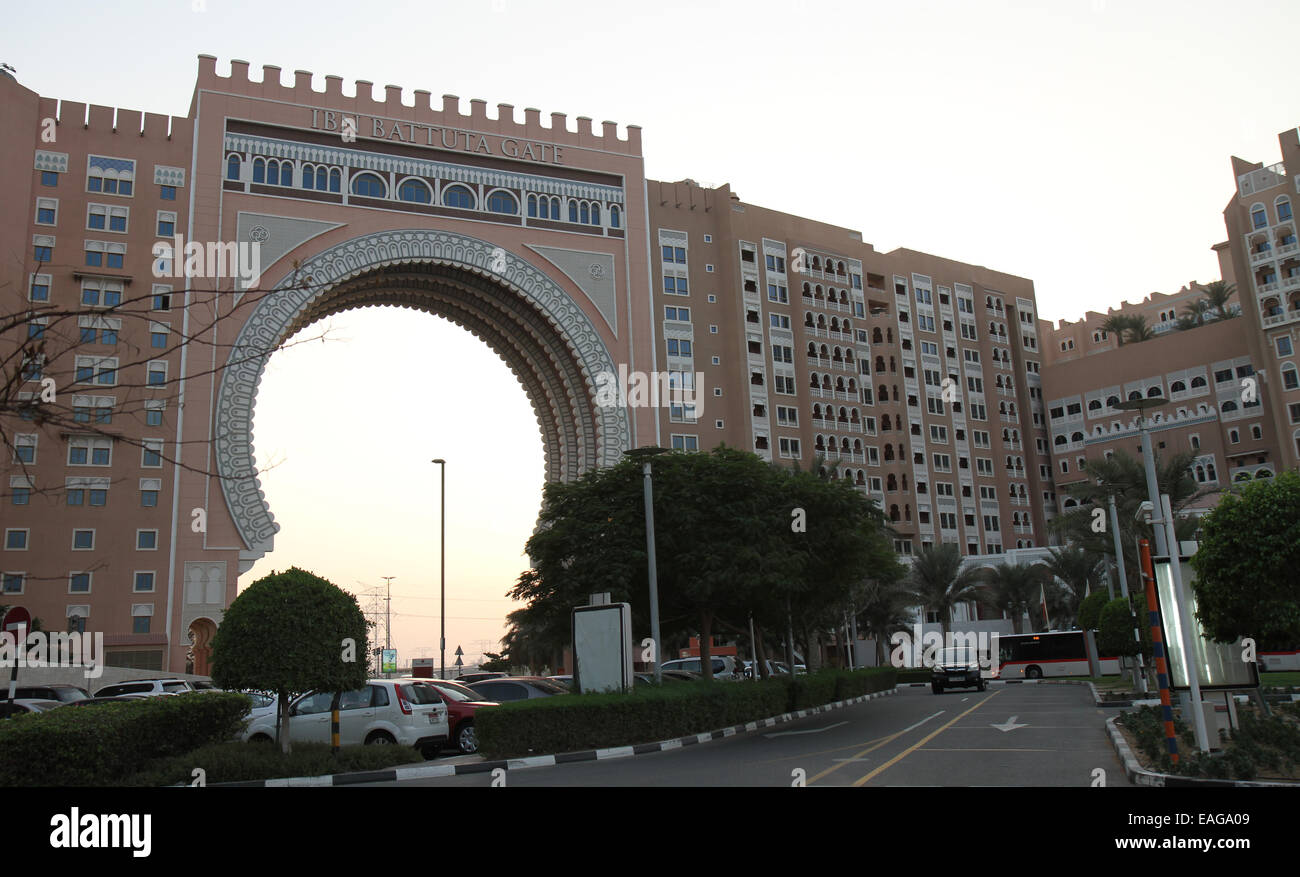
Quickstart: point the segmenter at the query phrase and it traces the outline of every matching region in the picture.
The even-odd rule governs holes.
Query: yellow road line
[[[839,752],[865,745],[869,745],[881,742],[886,742],[889,738],[879,738],[869,741],[861,741],[843,746],[821,751],[808,753],[799,753],[774,759],[755,762],[757,764],[772,764],[790,760],[805,759],[811,757]]]
[[[871,745],[855,754],[849,758],[815,775],[807,780],[805,784],[810,785],[817,780],[822,778],[888,743],[908,732],[915,729],[920,725],[941,714],[942,710],[906,728],[885,737],[879,738],[875,741],[870,741]],[[840,747],[839,749],[824,751],[818,755],[853,747]]]
[[[985,704],[998,695],[1001,691],[995,691],[991,695],[957,716],[906,750],[853,783],[855,787],[863,785],[925,744],[964,717]]]

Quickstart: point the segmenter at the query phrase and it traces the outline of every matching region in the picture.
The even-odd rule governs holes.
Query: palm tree
[[[858,626],[876,645],[876,664],[883,667],[885,661],[885,645],[894,632],[907,630],[913,619],[910,609],[914,605],[914,598],[907,587],[898,582],[869,580],[863,587],[859,594],[860,601],[856,603]]]
[[[1234,285],[1221,280],[1212,282],[1204,287],[1205,297],[1209,310],[1217,313],[1219,319],[1225,319],[1235,315],[1235,312],[1229,313],[1228,308],[1228,302],[1236,292]]]
[[[962,558],[959,547],[951,542],[923,549],[916,554],[907,580],[910,598],[924,610],[934,611],[938,614],[946,642],[953,607],[964,602],[979,601],[982,594],[978,571],[973,567],[962,568]]]
[[[1136,315],[1129,318],[1129,334],[1128,341],[1135,343],[1151,340],[1155,337],[1155,333],[1153,329],[1147,325],[1146,317],[1141,315]]]
[[[1097,532],[1093,530],[1094,511],[1107,509],[1109,497],[1113,495],[1116,501],[1127,575],[1130,582],[1140,581],[1134,547],[1136,537],[1153,538],[1151,526],[1136,521],[1136,510],[1148,497],[1144,466],[1140,458],[1123,451],[1116,451],[1108,458],[1090,459],[1086,469],[1088,480],[1066,485],[1064,491],[1079,503],[1078,507],[1068,509],[1052,521],[1051,528],[1063,537],[1063,541],[1078,545],[1095,556],[1113,557],[1114,543],[1108,515],[1103,531]],[[1191,473],[1195,455],[1188,451],[1156,458],[1156,470],[1159,493],[1168,493],[1177,519],[1179,510],[1204,495]],[[1196,528],[1195,520],[1179,519],[1175,525],[1181,539],[1190,539]]]
[[[1205,298],[1201,298],[1184,306],[1184,315],[1179,318],[1180,328],[1185,328],[1182,324],[1184,319],[1191,319],[1195,326],[1205,325],[1210,315],[1211,307],[1210,303]]]
[[[1049,549],[1049,560],[1044,562],[1044,566],[1055,578],[1064,583],[1062,606],[1071,624],[1077,615],[1078,606],[1089,590],[1100,583],[1102,560],[1101,556],[1087,550],[1076,543],[1060,549]]]
[[[1050,576],[1046,574],[1041,566],[1004,563],[991,569],[983,570],[983,578],[991,590],[989,601],[993,607],[1010,614],[1015,634],[1020,632],[1020,623],[1022,615],[1036,608]]]
[[[1130,317],[1121,313],[1117,313],[1109,316],[1102,324],[1100,328],[1104,331],[1114,336],[1116,340],[1117,347],[1123,346],[1125,342],[1125,334],[1130,325]]]

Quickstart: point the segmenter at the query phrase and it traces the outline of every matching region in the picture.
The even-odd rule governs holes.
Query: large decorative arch
[[[257,392],[270,353],[296,332],[326,316],[366,305],[396,305],[438,314],[468,330],[495,350],[520,380],[534,408],[542,432],[548,481],[570,481],[590,469],[614,465],[631,445],[631,428],[627,408],[595,406],[596,381],[601,373],[617,374],[617,366],[587,314],[562,287],[527,261],[494,244],[454,232],[408,229],[373,233],[340,243],[304,261],[298,270],[289,272],[257,303],[239,333],[220,379],[213,441],[218,474],[226,503],[246,547],[240,566],[244,568],[272,549],[276,525],[256,474],[251,423]]]

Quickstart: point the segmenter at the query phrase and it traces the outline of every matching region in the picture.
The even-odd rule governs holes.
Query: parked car
[[[486,680],[474,683],[468,687],[478,693],[484,700],[498,703],[537,698],[570,693],[567,688],[544,677],[503,677]]]
[[[489,679],[502,678],[509,676],[509,673],[490,671],[483,671],[464,674],[455,678],[455,681],[463,685],[471,685],[477,682]]]
[[[730,656],[712,656],[711,661],[714,679],[741,679],[736,659]],[[676,670],[685,670],[701,676],[703,669],[701,658],[697,657],[666,661],[662,666],[663,671]]]
[[[371,679],[365,687],[342,694],[340,701],[340,741],[342,745],[402,745],[417,748],[427,757],[434,757],[449,741],[448,709],[436,691],[409,680]],[[298,697],[289,709],[289,733],[291,742],[331,742],[331,709],[334,692],[314,691]],[[267,709],[250,721],[240,738],[247,742],[269,742],[275,739],[275,710]]]
[[[548,679],[564,686],[571,691],[574,689],[574,677],[571,675],[564,674],[566,675],[556,675],[545,677]]]
[[[686,681],[693,681],[699,678],[696,674],[681,670],[661,670],[660,677],[664,684]],[[655,684],[655,678],[653,672],[638,672],[634,674],[637,685]]]
[[[15,699],[31,699],[54,700],[63,703],[70,703],[75,701],[89,699],[90,695],[84,688],[70,684],[44,684],[42,685],[21,685],[16,688]]]
[[[45,712],[49,710],[64,706],[64,702],[50,699],[30,698],[17,698],[12,701],[0,701],[0,719],[5,719],[20,715]]]
[[[475,715],[480,707],[497,705],[494,701],[485,700],[482,695],[473,689],[454,681],[435,679],[409,680],[425,684],[436,690],[447,707],[451,742],[461,754],[474,754],[478,749],[475,726]]]
[[[100,689],[95,694],[96,698],[133,694],[139,694],[147,696],[158,696],[179,694],[195,690],[188,680],[176,678],[162,678],[158,679],[137,680],[113,684]]]

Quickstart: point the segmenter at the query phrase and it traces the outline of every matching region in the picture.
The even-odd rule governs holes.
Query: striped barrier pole
[[[1139,550],[1142,576],[1144,580],[1154,658],[1157,673],[1162,715],[1164,723],[1168,751],[1174,765],[1179,762],[1178,744],[1174,725],[1169,686],[1169,679],[1160,622],[1159,606],[1155,586],[1154,569],[1148,540],[1142,538],[1139,542]]]

